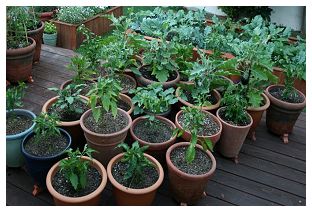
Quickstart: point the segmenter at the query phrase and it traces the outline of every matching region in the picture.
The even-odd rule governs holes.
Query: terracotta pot
[[[295,37],[292,36],[288,38],[288,43],[290,44],[294,44],[299,41],[298,40],[296,37]]]
[[[180,75],[178,71],[176,70],[177,77],[173,80],[160,83],[162,84],[164,89],[166,89],[172,87],[176,87],[176,85],[180,80]],[[137,76],[135,76],[139,86],[141,85],[143,86],[147,86],[152,83],[157,82],[146,78],[141,75],[142,76],[135,75]],[[148,65],[144,65],[140,67],[140,69],[145,66],[149,66]]]
[[[63,90],[67,85],[71,84],[73,80],[69,80],[65,81],[61,84],[60,89]],[[87,82],[95,83],[95,81],[91,80],[87,80]],[[84,96],[86,96],[85,94]]]
[[[273,67],[273,73],[272,71],[273,75],[274,75],[278,77],[278,82],[276,83],[280,84],[284,84],[285,82],[285,75],[284,70],[278,67]]]
[[[266,124],[268,129],[272,132],[276,134],[281,136],[284,143],[288,143],[288,134],[292,132],[293,127],[295,124],[299,115],[306,105],[306,99],[304,94],[297,90],[298,94],[304,98],[304,101],[301,103],[289,103],[276,98],[270,94],[270,90],[271,90],[278,87],[285,87],[282,85],[271,85],[265,90],[265,94],[267,95],[270,100],[271,104],[267,110],[266,117]]]
[[[305,95],[306,95],[306,81],[302,79],[295,79],[294,83],[294,87]]]
[[[49,171],[46,178],[46,183],[48,191],[49,191],[53,198],[55,205],[60,206],[88,206],[93,205],[91,206],[99,205],[100,201],[101,195],[106,185],[107,181],[107,175],[106,171],[104,167],[100,162],[95,159],[92,159],[92,161],[89,157],[83,156],[82,155],[81,159],[87,161],[91,161],[89,165],[95,168],[96,168],[102,177],[101,183],[97,189],[91,193],[87,195],[79,197],[71,197],[65,196],[57,192],[52,185],[52,180],[57,172],[59,171],[60,167],[59,168],[60,161],[53,165]]]
[[[56,10],[55,10],[48,12],[44,12],[40,13],[39,18],[40,16],[40,20],[44,22],[47,21],[51,20],[56,12]]]
[[[120,93],[119,96],[120,99],[125,102],[130,106],[130,109],[127,111],[126,112],[130,115],[131,115],[134,109],[134,106],[130,97],[124,94]]]
[[[80,125],[80,119],[73,121],[64,121],[58,122],[58,126],[62,127],[61,128],[66,130],[71,136],[72,140],[72,144],[71,149],[72,147],[75,151],[77,147],[78,148],[82,151],[86,142],[85,138],[84,137],[83,131]],[[57,96],[50,99],[44,104],[42,108],[42,112],[47,113],[49,108],[58,100],[59,96]],[[83,99],[87,101],[89,101],[89,99],[88,98],[84,96],[79,96]]]
[[[172,109],[171,105],[169,105],[169,109],[167,111],[160,113],[153,113],[146,111],[143,112],[148,115],[161,116],[167,118],[170,116]]]
[[[211,113],[207,111],[202,110],[203,113],[207,114],[215,120],[220,128],[218,132],[215,134],[208,136],[197,136],[198,140],[203,140],[209,138],[212,142],[214,146],[220,138],[222,130],[222,125],[220,121],[216,116]],[[178,129],[183,130],[183,128],[181,125],[178,121],[179,116],[181,116],[183,111],[181,109],[176,115],[175,120],[175,124]],[[190,141],[191,139],[191,133],[188,131],[184,131],[183,135],[182,133],[182,138],[186,141]]]
[[[170,158],[170,154],[175,148],[185,146],[189,146],[189,142],[181,142],[173,144],[167,151],[166,154],[166,159],[168,170],[170,193],[174,198],[177,201],[182,205],[189,204],[193,204],[197,202],[202,196],[206,194],[205,189],[209,180],[213,175],[216,169],[216,161],[214,157],[210,151],[205,151],[205,153],[209,156],[212,161],[212,167],[207,173],[199,175],[194,175],[185,173],[180,170],[174,166]],[[196,148],[202,151],[204,151],[202,147],[196,143]]]
[[[264,105],[257,108],[249,107],[248,106],[247,111],[251,116],[253,120],[253,122],[252,126],[251,126],[249,131],[247,137],[253,140],[254,141],[256,140],[256,136],[255,133],[256,129],[260,122],[261,121],[263,112],[266,111],[270,104],[270,101],[267,96],[263,93],[260,95],[263,97],[264,101]]]
[[[146,153],[151,155],[157,159],[161,164],[165,164],[165,155],[167,150],[176,140],[176,136],[172,137],[168,140],[161,143],[153,143],[146,141],[143,140],[137,137],[133,131],[136,125],[146,119],[145,117],[137,117],[133,122],[130,128],[130,133],[132,137],[133,140],[137,140],[141,146],[149,145],[147,146],[149,146],[147,150],[146,149]],[[156,116],[155,118],[169,126],[173,130],[177,127],[168,119],[160,116]]]
[[[222,132],[219,143],[218,150],[223,156],[234,159],[235,163],[238,163],[238,155],[244,142],[249,130],[253,123],[252,117],[247,113],[250,119],[250,123],[248,125],[244,126],[237,126],[230,124],[226,122],[221,118],[219,114],[221,109],[223,109],[226,107],[222,107],[218,109],[216,114],[222,124]]]
[[[104,134],[96,133],[92,131],[85,127],[84,122],[84,121],[88,116],[92,115],[91,113],[91,109],[87,111],[81,116],[80,120],[80,124],[84,132],[85,137],[89,146],[90,147],[98,151],[94,153],[94,157],[98,160],[105,166],[108,164],[109,160],[117,154],[121,152],[121,148],[115,148],[116,146],[124,141],[127,135],[129,129],[132,123],[132,120],[129,114],[123,110],[118,108],[118,110],[126,120],[127,120],[128,124],[126,127],[121,130],[117,132],[108,134]]]
[[[123,76],[127,78],[131,81],[133,82],[134,85],[135,83],[135,89],[137,87],[137,83],[135,79],[132,77],[126,74],[117,74]],[[127,89],[123,89],[121,92],[121,93],[126,94],[130,93],[129,92],[129,90]]]
[[[7,49],[6,52],[6,79],[11,82],[16,82],[28,80],[30,79],[32,74],[31,73],[32,69],[33,57],[35,51],[36,43],[34,39],[30,38],[28,38],[28,39],[31,44],[28,46],[24,48],[14,49]]]
[[[32,38],[36,41],[36,46],[34,55],[33,59],[33,63],[38,63],[40,59],[41,47],[43,34],[44,28],[44,22],[42,21],[40,22],[40,26],[39,28],[35,30],[27,31],[27,36],[31,37]]]
[[[230,75],[226,77],[228,78],[235,84],[239,83],[241,79],[241,76],[239,75]]]
[[[217,100],[217,103],[209,106],[199,107],[201,106],[196,106],[184,100],[180,97],[181,88],[179,86],[176,90],[175,94],[178,99],[178,101],[180,104],[180,109],[182,105],[183,106],[187,106],[200,109],[211,112],[211,113],[215,114],[216,110],[219,108],[221,101],[221,96],[219,92],[215,89],[212,90],[214,96]]]
[[[113,186],[113,194],[115,198],[117,205],[126,206],[141,206],[146,205],[144,206],[150,205],[152,204],[155,197],[155,195],[163,180],[164,176],[163,168],[160,164],[156,159],[149,155],[144,153],[144,154],[155,166],[158,172],[159,176],[158,180],[151,186],[146,188],[140,189],[134,189],[126,187],[122,185],[115,180],[112,175],[112,168],[114,164],[121,160],[122,156],[123,158],[124,153],[121,153],[112,158],[109,163],[107,167],[107,171],[108,177]]]

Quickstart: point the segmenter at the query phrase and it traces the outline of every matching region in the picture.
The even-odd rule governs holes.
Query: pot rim
[[[65,81],[61,84],[60,89],[62,90],[63,89],[73,81],[74,80],[70,79]],[[92,80],[87,80],[87,81],[92,83],[96,83],[96,81]]]
[[[265,100],[265,104],[263,106],[257,107],[249,107],[248,106],[247,111],[265,111],[270,105],[270,101],[266,94],[265,93],[261,93],[261,95],[264,99]]]
[[[164,178],[164,172],[162,167],[160,163],[153,157],[152,156],[145,153],[144,154],[152,163],[156,165],[156,168],[158,172],[159,176],[156,182],[152,185],[146,188],[140,189],[135,189],[126,187],[117,182],[114,178],[111,171],[114,164],[119,161],[124,154],[125,153],[120,153],[112,158],[109,162],[107,166],[107,172],[108,178],[112,184],[115,188],[120,190],[123,192],[136,195],[140,195],[152,192],[153,191],[157,190],[158,186],[159,188],[162,183]]]
[[[233,125],[223,120],[219,115],[219,111],[225,108],[225,106],[220,108],[219,108],[216,113],[216,115],[221,122],[221,123],[234,128],[238,128],[241,129],[250,127],[253,123],[253,120],[251,115],[246,111],[246,113],[250,119],[250,123],[247,125],[243,126],[239,126]]]
[[[120,93],[119,96],[120,99],[125,101],[130,107],[131,108],[127,111],[126,111],[129,115],[133,112],[134,108],[134,106],[130,97],[123,93]]]
[[[135,84],[135,89],[137,87],[137,83],[135,79],[133,77],[123,73],[119,73],[121,74],[117,74],[119,75],[127,78]],[[130,91],[125,89],[124,89],[119,93],[126,94]]]
[[[170,155],[173,150],[174,149],[181,146],[188,146],[191,144],[188,142],[179,142],[174,144],[169,147],[166,153],[166,161],[169,169],[169,167],[170,167],[182,177],[185,178],[189,178],[198,179],[205,178],[212,175],[215,172],[216,168],[216,160],[212,153],[209,150],[205,151],[203,149],[199,144],[196,144],[196,147],[200,149],[206,153],[210,158],[212,162],[212,166],[210,170],[206,173],[198,175],[189,174],[182,171],[177,168],[172,162],[170,158]]]
[[[97,169],[100,173],[102,177],[101,183],[100,184],[97,188],[97,189],[87,195],[79,197],[69,197],[61,194],[56,191],[52,185],[52,179],[56,173],[59,169],[59,167],[60,161],[59,161],[52,166],[49,171],[46,178],[46,182],[47,188],[51,195],[55,198],[61,201],[66,202],[73,204],[87,201],[101,194],[105,187],[107,182],[107,173],[104,167],[100,162],[93,158],[92,157],[92,161],[89,157],[85,156],[81,156],[82,159],[91,161],[90,165]]]
[[[17,139],[22,137],[26,135],[32,131],[35,125],[34,121],[33,124],[27,129],[17,134],[6,135],[6,139],[9,140]],[[36,116],[32,111],[24,109],[13,109],[13,111],[20,112],[22,113],[20,114],[25,114],[27,116],[26,114],[30,115],[32,118],[32,119],[36,118]],[[6,114],[11,113],[8,111],[6,111]]]
[[[40,21],[41,26],[39,28],[32,30],[27,31],[27,36],[33,34],[37,33],[42,30],[44,29],[45,23],[42,21]]]
[[[32,38],[27,36],[28,41],[29,40],[31,40],[32,43],[31,44],[27,46],[22,48],[12,49],[6,49],[6,55],[8,56],[23,55],[31,52],[35,50],[36,45],[36,41]]]

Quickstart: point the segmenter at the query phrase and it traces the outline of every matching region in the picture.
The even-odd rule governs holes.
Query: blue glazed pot
[[[34,124],[29,128],[22,132],[18,134],[10,135],[6,135],[6,165],[9,167],[21,167],[24,163],[24,158],[21,152],[21,144],[26,135],[30,133],[33,129],[36,123],[32,123]],[[20,109],[14,109],[14,112],[18,115],[23,115],[32,118],[32,119],[36,118],[36,115],[32,112],[28,110]],[[7,114],[9,113],[7,110]]]
[[[43,33],[43,40],[44,44],[52,46],[56,46],[57,40],[57,33],[51,34],[49,34]]]
[[[28,172],[33,179],[35,184],[42,188],[46,188],[46,176],[50,168],[57,162],[67,156],[63,153],[70,147],[71,143],[71,137],[68,132],[60,128],[61,133],[66,136],[67,144],[66,148],[61,152],[53,156],[45,157],[41,157],[32,155],[26,151],[24,147],[27,142],[34,136],[34,133],[32,132],[27,135],[26,136],[22,142],[21,148],[23,156],[24,155],[26,168]]]

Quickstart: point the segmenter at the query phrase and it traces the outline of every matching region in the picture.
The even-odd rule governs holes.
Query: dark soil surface
[[[108,134],[117,132],[125,128],[128,124],[128,120],[118,111],[118,112],[115,118],[113,116],[110,112],[108,113],[104,113],[98,123],[96,123],[93,117],[92,113],[84,120],[84,124],[87,128],[93,132],[94,132],[102,134]]]
[[[270,91],[269,91],[271,95],[280,100],[290,103],[302,103],[304,100],[304,98],[296,91],[294,95],[291,95],[286,98],[282,97],[282,95],[284,88],[282,87],[277,87],[270,89]]]
[[[86,95],[95,83],[96,82],[85,81],[87,82],[84,82],[85,85],[83,89],[81,90],[80,95],[85,96],[86,96]]]
[[[173,150],[170,155],[170,159],[174,165],[175,166],[180,170],[188,174],[197,175],[208,173],[212,166],[212,162],[209,156],[203,151],[197,148],[195,150],[195,158],[193,162],[189,164],[186,161],[185,157],[187,148],[186,146],[181,146],[183,147],[178,147]]]
[[[184,75],[185,74],[180,73],[180,81],[189,81],[188,76]]]
[[[26,143],[24,147],[26,151],[27,152],[32,155],[42,157],[53,156],[65,150],[66,147],[68,143],[65,136],[61,134],[61,135],[47,137],[42,139],[37,140],[36,136],[32,136]]]
[[[246,117],[248,117],[248,121],[241,122],[239,123],[235,123],[231,120],[229,120],[229,119],[225,117],[225,114],[224,109],[222,109],[219,111],[219,115],[222,119],[224,121],[232,125],[237,126],[245,126],[249,124],[251,120],[250,119],[246,111]]]
[[[165,124],[164,122],[158,121],[155,122],[151,124],[149,122],[146,118],[145,120],[138,122],[135,126],[133,130],[134,134],[139,138],[144,141],[151,143],[161,143],[170,140],[173,131],[170,125]]]
[[[148,166],[143,168],[142,175],[141,179],[138,177],[132,180],[131,178],[127,180],[124,180],[124,174],[125,176],[127,169],[128,171],[128,165],[119,161],[120,162],[115,163],[113,167],[112,168],[112,174],[115,180],[119,183],[126,187],[135,189],[139,189],[146,188],[153,185],[158,180],[159,176],[159,175],[156,168]]]
[[[65,173],[63,172],[58,171],[52,179],[52,185],[55,190],[59,193],[65,196],[72,197],[78,197],[85,196],[91,193],[97,189],[101,183],[102,179],[101,175],[95,167],[90,166],[87,172],[87,184],[85,188],[77,191],[73,188],[70,182],[65,177]]]
[[[201,136],[210,136],[216,134],[220,129],[219,125],[218,124],[210,115],[206,114],[204,114],[205,118],[204,119],[204,126],[198,130],[198,135]],[[178,121],[180,125],[181,125],[184,130],[185,128],[185,115],[183,113],[178,117]]]
[[[6,116],[6,135],[13,135],[18,134],[25,131],[31,127],[33,123],[33,121],[30,117],[22,115],[14,115],[10,114]]]
[[[59,117],[61,121],[69,122],[70,121],[75,121],[79,120],[82,114],[89,109],[86,103],[84,103],[80,101],[75,101],[73,104],[75,108],[80,108],[84,111],[81,113],[77,113],[69,111],[67,111],[58,107],[57,108],[53,107],[48,108],[48,113],[50,114],[54,113],[57,117]]]
[[[123,102],[120,98],[119,100],[118,98],[117,107],[126,111],[126,112],[130,110],[131,106],[130,108],[130,104],[129,106],[124,100]]]
[[[119,80],[121,82],[122,92],[127,92],[131,89],[134,89],[136,86],[136,84],[131,80],[127,77],[123,75],[118,75],[114,77]]]
[[[144,77],[150,80],[158,82],[157,78],[153,75],[151,73],[153,72],[150,70],[150,66],[143,66],[140,70],[141,73],[143,77]],[[177,75],[175,71],[174,73],[169,75],[167,82],[170,81],[171,81],[177,78]]]
[[[181,90],[185,95],[187,98],[187,102],[193,104],[193,105],[197,105],[197,104],[191,93],[191,92],[183,90],[183,91]],[[218,102],[214,95],[210,95],[207,100],[213,105],[217,103]]]

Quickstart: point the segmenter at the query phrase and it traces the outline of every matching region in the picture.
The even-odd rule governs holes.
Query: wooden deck
[[[239,156],[240,163],[236,164],[229,160],[225,159],[215,152],[214,154],[217,161],[217,169],[212,179],[208,184],[206,188],[206,192],[208,196],[202,198],[196,205],[218,206],[237,205],[306,205],[306,114],[302,113],[297,122],[293,132],[289,138],[289,144],[283,144],[281,140],[276,136],[268,132],[265,125],[264,118],[257,130],[257,141],[246,140]],[[41,56],[40,63],[33,66],[33,76],[34,82],[28,85],[27,92],[24,99],[24,107],[38,114],[46,100],[54,96],[53,92],[46,90],[50,87],[59,87],[61,83],[70,78],[74,74],[66,70],[66,65],[75,53],[69,50],[53,47],[43,45]],[[6,168],[6,205],[53,205],[53,200],[47,190],[34,197],[31,194],[33,186],[32,180],[22,168]],[[179,205],[172,198],[168,190],[168,179],[166,176],[164,181],[158,192],[153,205]],[[101,205],[115,205],[114,199],[112,195],[112,186],[108,183],[103,193]]]

